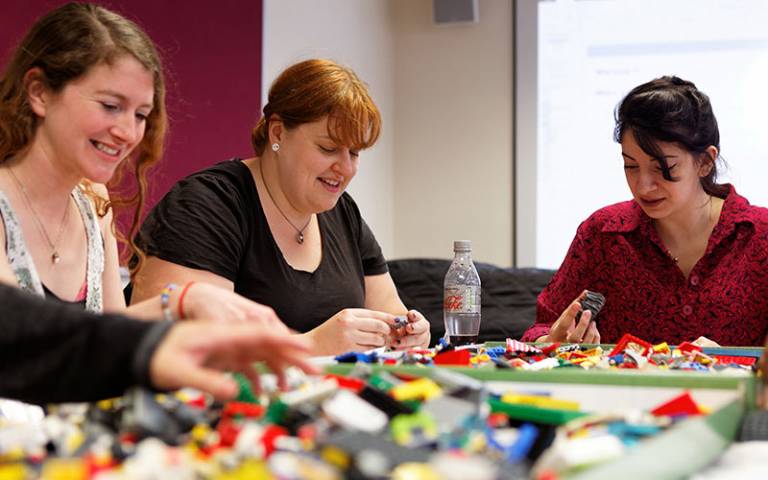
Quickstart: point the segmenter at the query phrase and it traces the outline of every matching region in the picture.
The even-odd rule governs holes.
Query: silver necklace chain
[[[36,225],[41,235],[47,243],[51,251],[51,262],[53,266],[59,263],[61,257],[58,252],[58,246],[65,226],[68,219],[69,205],[69,199],[68,199],[55,241],[56,242],[52,242],[50,237],[36,210],[35,209],[26,189],[10,167],[8,167],[8,171],[22,194],[24,200],[32,214]]]
[[[261,178],[269,197],[274,205],[278,211],[292,228],[297,232],[295,239],[298,244],[303,244],[304,240],[304,235],[303,233],[310,223],[312,219],[311,214],[309,219],[301,229],[294,225],[285,213],[284,213],[275,200],[270,191],[264,176],[263,174],[262,159],[259,159],[259,166],[260,174]]]
[[[710,231],[710,235],[711,235],[717,223],[714,218],[713,207],[713,196],[709,194],[709,208],[707,216],[707,220],[708,228],[712,225],[712,231]],[[667,255],[673,260],[675,264],[679,264],[679,256],[674,255],[668,247],[667,250]]]

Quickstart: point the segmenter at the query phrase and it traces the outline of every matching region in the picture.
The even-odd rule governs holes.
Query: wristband
[[[183,301],[187,292],[192,285],[197,282],[192,281],[187,283],[183,288],[180,294],[178,302],[178,311],[180,319],[185,319],[186,317],[183,306]]]
[[[161,292],[160,296],[162,316],[165,321],[173,321],[174,317],[172,311],[170,307],[170,293],[177,288],[177,284],[170,283],[165,286]]]

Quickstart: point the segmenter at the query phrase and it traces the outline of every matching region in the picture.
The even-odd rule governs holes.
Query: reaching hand
[[[428,348],[431,337],[430,330],[430,325],[428,321],[421,313],[416,310],[410,310],[407,314],[407,318],[409,322],[406,326],[393,332],[393,337],[390,342],[393,347],[399,350],[404,350],[412,348]]]
[[[539,339],[539,341],[550,342],[584,343],[593,344],[600,344],[600,335],[595,323],[591,321],[592,313],[588,310],[582,310],[580,302],[586,292],[583,292],[580,296],[571,303],[552,326],[548,335]],[[583,312],[578,322],[575,320],[579,312]]]
[[[259,375],[252,364],[258,361],[264,361],[273,373],[277,374],[280,386],[284,386],[284,370],[290,366],[295,366],[309,373],[319,373],[318,369],[309,361],[310,344],[299,336],[281,332],[251,323],[225,326],[214,323],[193,321],[175,324],[157,347],[150,362],[150,377],[155,387],[162,389],[177,389],[186,386],[209,392],[219,399],[230,399],[238,394],[238,385],[224,371],[239,371],[246,375],[257,389],[259,385]]]
[[[183,306],[184,319],[204,319],[221,323],[255,323],[271,330],[285,333],[289,330],[279,319],[271,307],[259,304],[229,290],[204,282],[195,282],[187,287],[187,291],[182,301],[183,305],[179,301],[179,296],[175,297],[178,304],[177,311]]]
[[[314,355],[334,355],[351,351],[364,351],[379,347],[388,345],[392,326],[395,322],[395,315],[366,309],[352,308],[343,310],[306,334],[314,344],[313,351]]]

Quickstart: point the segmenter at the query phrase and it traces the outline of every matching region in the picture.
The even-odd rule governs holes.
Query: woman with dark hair
[[[633,199],[600,209],[582,223],[561,267],[538,299],[537,321],[524,335],[523,340],[595,343],[616,343],[626,332],[654,343],[664,341],[675,343],[698,340],[699,344],[762,345],[768,326],[768,209],[753,206],[730,185],[716,183],[720,144],[718,125],[708,97],[692,83],[675,77],[663,77],[633,88],[616,109],[615,141],[620,143],[626,177]],[[595,322],[587,309],[578,318],[585,289],[602,293],[607,299]]]
[[[134,298],[141,300],[158,292],[164,283],[193,278],[215,284],[273,308],[288,326],[307,335],[312,341],[315,354],[331,354],[390,345],[400,348],[428,345],[430,337],[427,320],[416,310],[408,311],[399,298],[379,245],[351,196],[344,191],[357,173],[360,152],[376,143],[381,125],[381,116],[365,85],[352,70],[328,60],[312,59],[290,66],[272,84],[262,117],[251,133],[254,158],[228,160],[180,181],[152,211],[142,227],[141,238],[148,255],[144,268],[134,277]],[[396,315],[407,315],[408,323],[396,324]]]
[[[136,232],[145,195],[147,170],[160,160],[167,126],[163,72],[160,57],[151,39],[135,23],[103,7],[85,3],[68,3],[42,16],[20,42],[0,78],[0,241],[6,247],[0,250],[0,281],[37,295],[78,304],[92,312],[126,310],[120,279],[114,208],[129,207],[134,222],[126,236],[140,264],[143,256],[132,240]],[[143,318],[202,317],[213,320],[257,320],[281,329],[281,324],[272,310],[214,286],[198,283],[191,287],[166,286],[165,291],[140,304],[133,305],[124,313]],[[122,175],[131,175],[137,191],[132,196],[110,195],[106,184],[119,185]]]

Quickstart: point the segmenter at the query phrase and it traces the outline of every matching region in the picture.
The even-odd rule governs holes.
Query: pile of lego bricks
[[[100,479],[191,479],[209,478],[225,480],[259,478],[292,479],[462,479],[504,479],[529,478],[537,457],[536,478],[555,478],[556,472],[577,465],[615,458],[642,438],[657,434],[672,423],[672,419],[703,413],[688,395],[676,398],[649,413],[631,412],[620,415],[594,417],[580,411],[578,403],[529,392],[488,393],[484,383],[446,368],[432,369],[430,378],[405,376],[360,364],[348,375],[305,376],[293,373],[286,392],[278,392],[274,376],[263,376],[264,393],[256,397],[247,381],[240,377],[241,391],[238,400],[220,404],[193,390],[160,395],[141,389],[130,390],[125,396],[80,408],[64,407],[52,409],[41,425],[0,425],[0,478],[4,480],[33,478]],[[561,452],[586,451],[551,443],[556,436],[563,442],[590,442],[590,457],[571,458]]]
[[[376,351],[367,353],[351,352],[336,357],[336,361],[343,363],[374,363],[388,365],[428,365],[482,367],[494,366],[498,368],[538,371],[566,367],[579,367],[585,369],[655,369],[711,372],[729,369],[753,370],[759,357],[715,354],[707,354],[702,347],[688,342],[672,347],[665,343],[654,345],[628,334],[608,351],[599,346],[553,343],[539,346],[508,339],[505,346],[485,346],[479,345],[454,348],[441,341],[435,349],[413,350],[402,352],[382,352]]]

